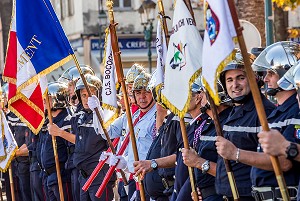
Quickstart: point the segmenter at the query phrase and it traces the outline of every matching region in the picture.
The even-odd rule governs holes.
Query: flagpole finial
[[[113,1],[111,0],[107,0],[106,3],[107,8],[108,10],[108,14],[110,21],[111,24],[114,24],[114,20],[113,7]]]
[[[111,0],[107,0],[106,3],[106,5],[109,11],[112,10],[113,10],[113,1]]]

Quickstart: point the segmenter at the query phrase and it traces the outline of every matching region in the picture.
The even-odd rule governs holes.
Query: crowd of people
[[[146,201],[186,201],[199,199],[205,201],[235,200],[225,166],[224,159],[226,159],[231,167],[240,201],[272,201],[283,200],[271,161],[270,156],[277,156],[287,186],[287,190],[291,200],[300,200],[299,184],[300,178],[300,63],[300,44],[287,41],[281,41],[270,45],[256,55],[250,55],[253,70],[256,74],[256,82],[261,91],[262,104],[266,114],[270,131],[263,131],[259,119],[240,51],[237,49],[233,60],[228,63],[220,74],[218,80],[218,95],[221,103],[216,107],[224,137],[217,136],[211,102],[200,75],[192,84],[190,88],[191,97],[188,110],[184,118],[190,149],[184,148],[179,117],[170,111],[160,100],[161,92],[155,88],[155,72],[151,75],[139,64],[133,64],[126,75],[125,80],[139,161],[135,161],[134,152],[130,141],[125,152],[121,155],[115,155],[107,151],[108,147],[107,138],[95,114],[98,109],[102,114],[101,99],[102,82],[89,66],[83,65],[81,67],[92,94],[91,98],[75,66],[69,68],[58,81],[47,84],[51,110],[45,112],[46,120],[38,135],[33,134],[19,118],[5,107],[4,110],[11,129],[19,148],[12,163],[16,200],[21,201],[49,201],[60,200],[60,195],[52,142],[52,136],[56,136],[57,149],[61,174],[64,200],[85,201],[94,200],[109,201],[117,198],[122,201],[142,200],[138,179],[142,179]],[[129,132],[128,119],[125,110],[123,95],[121,91],[117,95],[121,114],[106,129],[110,139],[120,138],[116,149],[119,150]],[[116,170],[108,182],[100,198],[95,196],[110,166],[116,166]],[[81,190],[98,164],[105,159],[106,163],[96,177],[87,191]],[[198,197],[192,196],[192,191],[188,167],[192,167]],[[9,176],[5,174],[7,200],[10,200]],[[53,124],[49,124],[48,115],[53,117]],[[125,172],[127,183],[123,179],[120,172]],[[4,90],[4,97],[7,97],[7,90]],[[117,189],[118,197],[112,189]]]

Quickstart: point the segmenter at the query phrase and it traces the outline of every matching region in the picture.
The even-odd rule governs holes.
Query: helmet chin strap
[[[83,108],[84,111],[88,113],[92,113],[93,111],[89,108]]]
[[[210,105],[208,101],[205,105],[206,106],[204,106],[200,108],[201,113],[205,113],[209,108],[210,110]]]
[[[266,90],[266,94],[270,96],[274,96],[279,92],[284,90],[279,87],[277,88],[273,89],[275,88],[269,88]]]
[[[144,107],[139,106],[141,105],[135,104],[141,109],[146,109],[153,103],[154,99],[152,98],[151,102],[146,106]]]
[[[250,92],[248,95],[245,95],[234,98],[232,98],[234,104],[235,103],[242,104],[246,102],[252,95]]]
[[[136,96],[135,98],[135,93],[133,93],[134,101],[135,99],[135,104],[141,109],[146,109],[153,103],[154,99],[153,97],[151,101],[147,106],[143,107],[142,107],[138,104],[137,103]]]

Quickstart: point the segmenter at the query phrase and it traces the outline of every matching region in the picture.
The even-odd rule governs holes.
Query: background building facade
[[[105,0],[51,0],[52,4],[78,58],[80,63],[90,65],[100,77],[103,66],[101,63],[104,53],[103,47],[105,35],[105,29],[108,25],[109,21],[107,18],[107,9],[105,4]],[[125,70],[129,68],[133,63],[137,62],[143,64],[146,69],[150,66],[148,54],[148,45],[144,38],[144,27],[141,23],[140,15],[138,11],[143,2],[140,0],[114,0],[114,8],[115,22],[118,22],[117,30],[117,34],[121,51],[122,64]],[[255,25],[261,35],[262,47],[265,43],[264,1],[260,0],[256,1],[236,0],[237,10],[240,18],[249,21]],[[7,36],[9,27],[11,12],[11,8],[13,0],[0,0],[0,16],[2,24],[0,22],[0,70],[3,70]],[[191,0],[197,26],[200,32],[204,31],[202,1]],[[287,27],[296,29],[300,27],[300,9],[296,8],[294,11],[284,12],[285,16],[283,22],[288,20]],[[154,70],[156,64],[156,55],[155,44],[156,26],[157,20],[153,20],[153,30],[151,46],[151,65]],[[55,80],[69,67],[75,64],[71,61],[48,76],[49,81]],[[166,15],[173,18],[173,1],[163,1]],[[294,32],[293,39],[298,41],[299,36],[298,32]],[[167,20],[169,30],[171,30],[172,24],[172,20]],[[287,29],[283,27],[280,31],[287,33]],[[156,14],[158,8],[156,6]],[[149,24],[146,28],[149,29]]]

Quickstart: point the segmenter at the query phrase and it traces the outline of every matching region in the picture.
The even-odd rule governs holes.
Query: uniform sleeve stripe
[[[279,128],[289,125],[300,125],[300,119],[297,119],[293,118],[291,119],[286,119],[283,121],[276,122],[272,123],[269,123],[269,127],[272,128]]]
[[[95,127],[94,124],[82,124],[80,125],[79,126],[79,127],[83,127],[94,128]]]
[[[232,126],[224,125],[223,128],[224,131],[231,132],[240,132],[253,133],[257,133],[261,130],[261,126],[259,127],[250,127],[236,126]]]
[[[60,128],[63,130],[66,130],[71,129],[71,125],[66,125]]]
[[[242,132],[253,133],[257,133],[263,130],[261,126],[257,127],[250,127],[236,126],[232,126],[224,125],[223,128],[224,131],[231,132]],[[300,125],[300,119],[297,119],[293,118],[291,119],[285,119],[287,120],[271,123],[269,123],[269,127],[272,128],[281,128],[285,126],[292,125]]]

